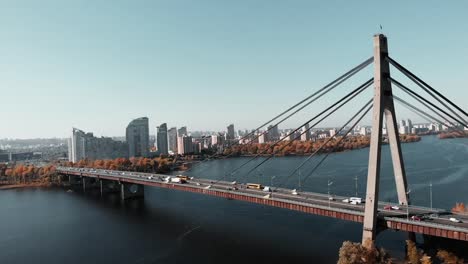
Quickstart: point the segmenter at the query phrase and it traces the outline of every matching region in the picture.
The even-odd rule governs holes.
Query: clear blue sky
[[[379,24],[383,24],[383,31],[389,38],[390,55],[466,109],[468,96],[468,1],[293,1],[249,0],[223,1],[219,0],[121,1],[116,0],[88,1],[0,1],[0,138],[64,137],[69,135],[73,126],[101,135],[112,136],[124,135],[126,126],[131,119],[143,116],[149,116],[152,134],[157,124],[167,122],[169,127],[187,125],[190,130],[224,130],[229,123],[234,123],[237,129],[251,128],[314,91],[344,72],[372,55],[372,35],[380,31]],[[282,127],[295,126],[326,104],[322,102]],[[342,94],[372,75],[371,69],[340,90]],[[350,114],[345,111],[325,124],[336,127]],[[355,110],[370,97],[369,93],[356,101]],[[341,94],[337,93],[326,100],[329,102]],[[413,117],[407,113],[400,112],[402,117]]]

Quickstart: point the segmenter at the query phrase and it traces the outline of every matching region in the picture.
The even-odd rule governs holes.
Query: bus
[[[263,186],[261,184],[251,183],[247,183],[247,188],[252,189],[263,189]]]

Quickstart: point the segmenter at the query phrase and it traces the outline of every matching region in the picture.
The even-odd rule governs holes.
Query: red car
[[[412,215],[411,220],[416,221],[421,221],[421,218],[417,216],[413,216]]]
[[[385,208],[383,209],[388,210],[392,210],[392,206],[391,205],[387,205],[383,207]]]

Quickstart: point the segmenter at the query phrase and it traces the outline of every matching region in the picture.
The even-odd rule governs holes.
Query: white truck
[[[187,181],[183,179],[178,177],[171,177],[170,180],[170,182],[175,183],[184,183]]]

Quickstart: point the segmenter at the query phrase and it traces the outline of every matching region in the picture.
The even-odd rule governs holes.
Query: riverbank
[[[22,188],[41,187],[49,187],[53,185],[50,183],[24,183],[22,184],[4,184],[0,185],[0,190],[5,190]]]

